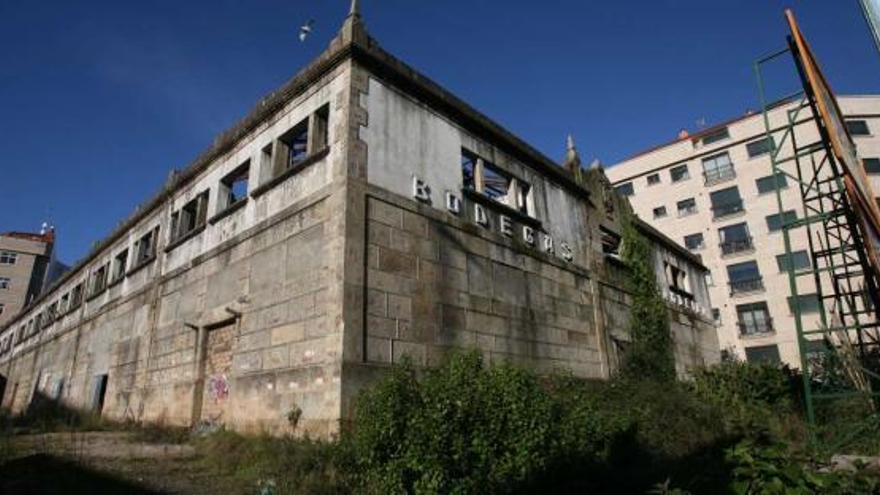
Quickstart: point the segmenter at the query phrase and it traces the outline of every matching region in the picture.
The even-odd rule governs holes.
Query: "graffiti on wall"
[[[226,400],[229,394],[229,386],[227,376],[223,374],[212,376],[208,381],[208,389],[209,395],[215,404]]]

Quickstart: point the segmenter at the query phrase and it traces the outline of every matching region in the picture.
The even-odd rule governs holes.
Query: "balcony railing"
[[[772,318],[767,317],[762,321],[755,321],[747,322],[739,321],[738,323],[739,331],[742,336],[751,336],[770,333],[774,332],[774,330]]]
[[[759,277],[758,278],[734,281],[730,281],[730,294],[733,295],[760,291],[764,290],[763,278]]]
[[[726,166],[703,172],[705,186],[708,186],[734,179],[736,176],[736,171],[732,164]]]
[[[751,235],[745,238],[726,241],[720,244],[722,255],[727,255],[754,250],[754,245]]]
[[[744,211],[743,200],[738,200],[740,201],[736,201],[723,204],[714,205],[712,206],[713,216],[716,219],[736,214]]]

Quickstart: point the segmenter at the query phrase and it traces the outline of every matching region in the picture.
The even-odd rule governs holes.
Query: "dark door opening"
[[[104,404],[108,378],[107,374],[96,375],[93,392],[92,409],[96,414],[101,415]]]
[[[5,376],[1,375],[0,376],[0,406],[2,406],[4,402],[5,398],[5,392],[7,384],[7,380]]]

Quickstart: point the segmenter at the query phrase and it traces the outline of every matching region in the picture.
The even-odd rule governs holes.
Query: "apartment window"
[[[812,313],[819,312],[820,308],[820,302],[818,294],[813,293],[811,294],[803,294],[796,296],[789,296],[787,299],[789,309],[793,314],[796,307],[800,309],[801,313]]]
[[[710,185],[730,180],[736,177],[735,170],[728,153],[725,152],[703,159],[702,164],[705,184]]]
[[[83,284],[81,283],[76,285],[71,292],[70,304],[69,305],[69,310],[73,310],[77,308],[82,304],[83,296]]]
[[[756,261],[749,261],[727,266],[727,270],[731,295],[759,291],[764,289],[762,278]]]
[[[660,182],[660,177],[658,173],[654,173],[647,176],[647,183],[649,186],[659,184]]]
[[[752,158],[766,154],[772,151],[776,147],[772,137],[766,137],[746,144],[747,153],[750,158]]]
[[[179,210],[173,213],[171,219],[171,233],[170,244],[183,239],[205,225],[207,214],[207,205],[209,197],[209,191],[204,191],[187,203]]]
[[[865,120],[846,120],[845,125],[851,136],[866,136],[870,135],[870,130]]]
[[[615,187],[615,191],[619,194],[626,197],[633,196],[634,194],[634,190],[632,182],[628,182],[619,185]]]
[[[791,253],[791,260],[789,264],[789,256],[785,254],[777,255],[776,258],[777,263],[780,272],[786,272],[792,270],[796,272],[808,269],[811,267],[810,257],[806,250],[803,250]]]
[[[746,223],[742,223],[724,227],[719,229],[720,248],[723,256],[736,253],[750,251],[754,249],[752,238]]]
[[[781,361],[779,353],[778,346],[774,344],[775,345],[759,346],[754,346],[745,348],[746,359],[748,363],[759,364],[779,364]]]
[[[0,289],[7,290],[10,288],[11,284],[11,279],[6,277],[0,277]]]
[[[92,273],[92,278],[91,289],[90,296],[96,296],[105,290],[107,286],[108,276],[108,264],[104,264]]]
[[[701,141],[703,145],[709,145],[721,141],[730,137],[729,132],[727,127],[724,127],[717,130],[708,133],[702,137]]]
[[[279,138],[277,143],[278,151],[274,163],[273,177],[277,177],[286,171],[294,169],[314,155],[328,147],[328,135],[329,105],[326,105],[296,125]]]
[[[159,228],[158,226],[149,232],[148,232],[135,242],[134,249],[133,251],[135,256],[133,264],[135,268],[154,259],[156,254],[156,245],[158,238]]]
[[[115,283],[121,281],[125,276],[127,268],[128,258],[128,249],[126,249],[121,252],[114,257],[113,268],[113,273],[111,279],[111,283]]]
[[[222,212],[246,199],[247,199],[250,170],[250,160],[247,161],[228,174],[220,181],[217,211]]]
[[[735,186],[710,193],[710,198],[714,218],[719,218],[735,214],[744,211],[743,203],[737,187]]]
[[[526,182],[511,175],[471,153],[463,150],[461,160],[464,188],[480,193],[499,203],[516,210],[525,215],[530,215],[529,198],[531,191],[531,186]]]
[[[0,265],[16,265],[18,257],[18,253],[12,252],[2,251],[4,252],[0,252]]]
[[[661,206],[653,209],[653,216],[655,219],[660,218],[666,217],[667,215],[667,210],[665,206]]]
[[[767,226],[770,232],[774,232],[782,230],[783,226],[791,223],[797,220],[797,213],[793,209],[779,214],[770,215],[766,217]]]
[[[670,168],[670,177],[672,182],[674,183],[686,180],[690,178],[689,173],[688,164],[683,164]]]
[[[867,158],[863,159],[863,168],[867,174],[880,174],[880,158]]]
[[[697,250],[701,249],[705,247],[704,241],[704,237],[702,233],[696,233],[684,237],[684,243],[686,248],[690,250]]]
[[[697,213],[697,206],[695,198],[690,198],[676,202],[677,206],[678,216],[681,217],[691,215]]]
[[[778,186],[779,189],[784,189],[788,187],[787,180],[784,173],[779,172],[775,176],[772,175],[756,179],[756,186],[759,194],[764,194],[776,191]]]
[[[744,336],[763,334],[768,333],[773,331],[772,320],[769,313],[767,302],[756,302],[756,303],[737,305],[736,308],[738,319],[738,323],[740,334]]]
[[[721,313],[719,308],[712,308],[712,317],[714,321],[716,324],[720,324],[721,320]]]

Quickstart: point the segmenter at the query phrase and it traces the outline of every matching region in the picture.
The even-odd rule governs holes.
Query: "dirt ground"
[[[3,438],[0,452],[5,454],[0,465],[0,494],[105,494],[188,494],[258,493],[257,487],[241,485],[240,481],[225,475],[214,468],[206,468],[193,447],[185,444],[167,444],[142,442],[130,433],[110,432],[74,432],[15,436]]]

